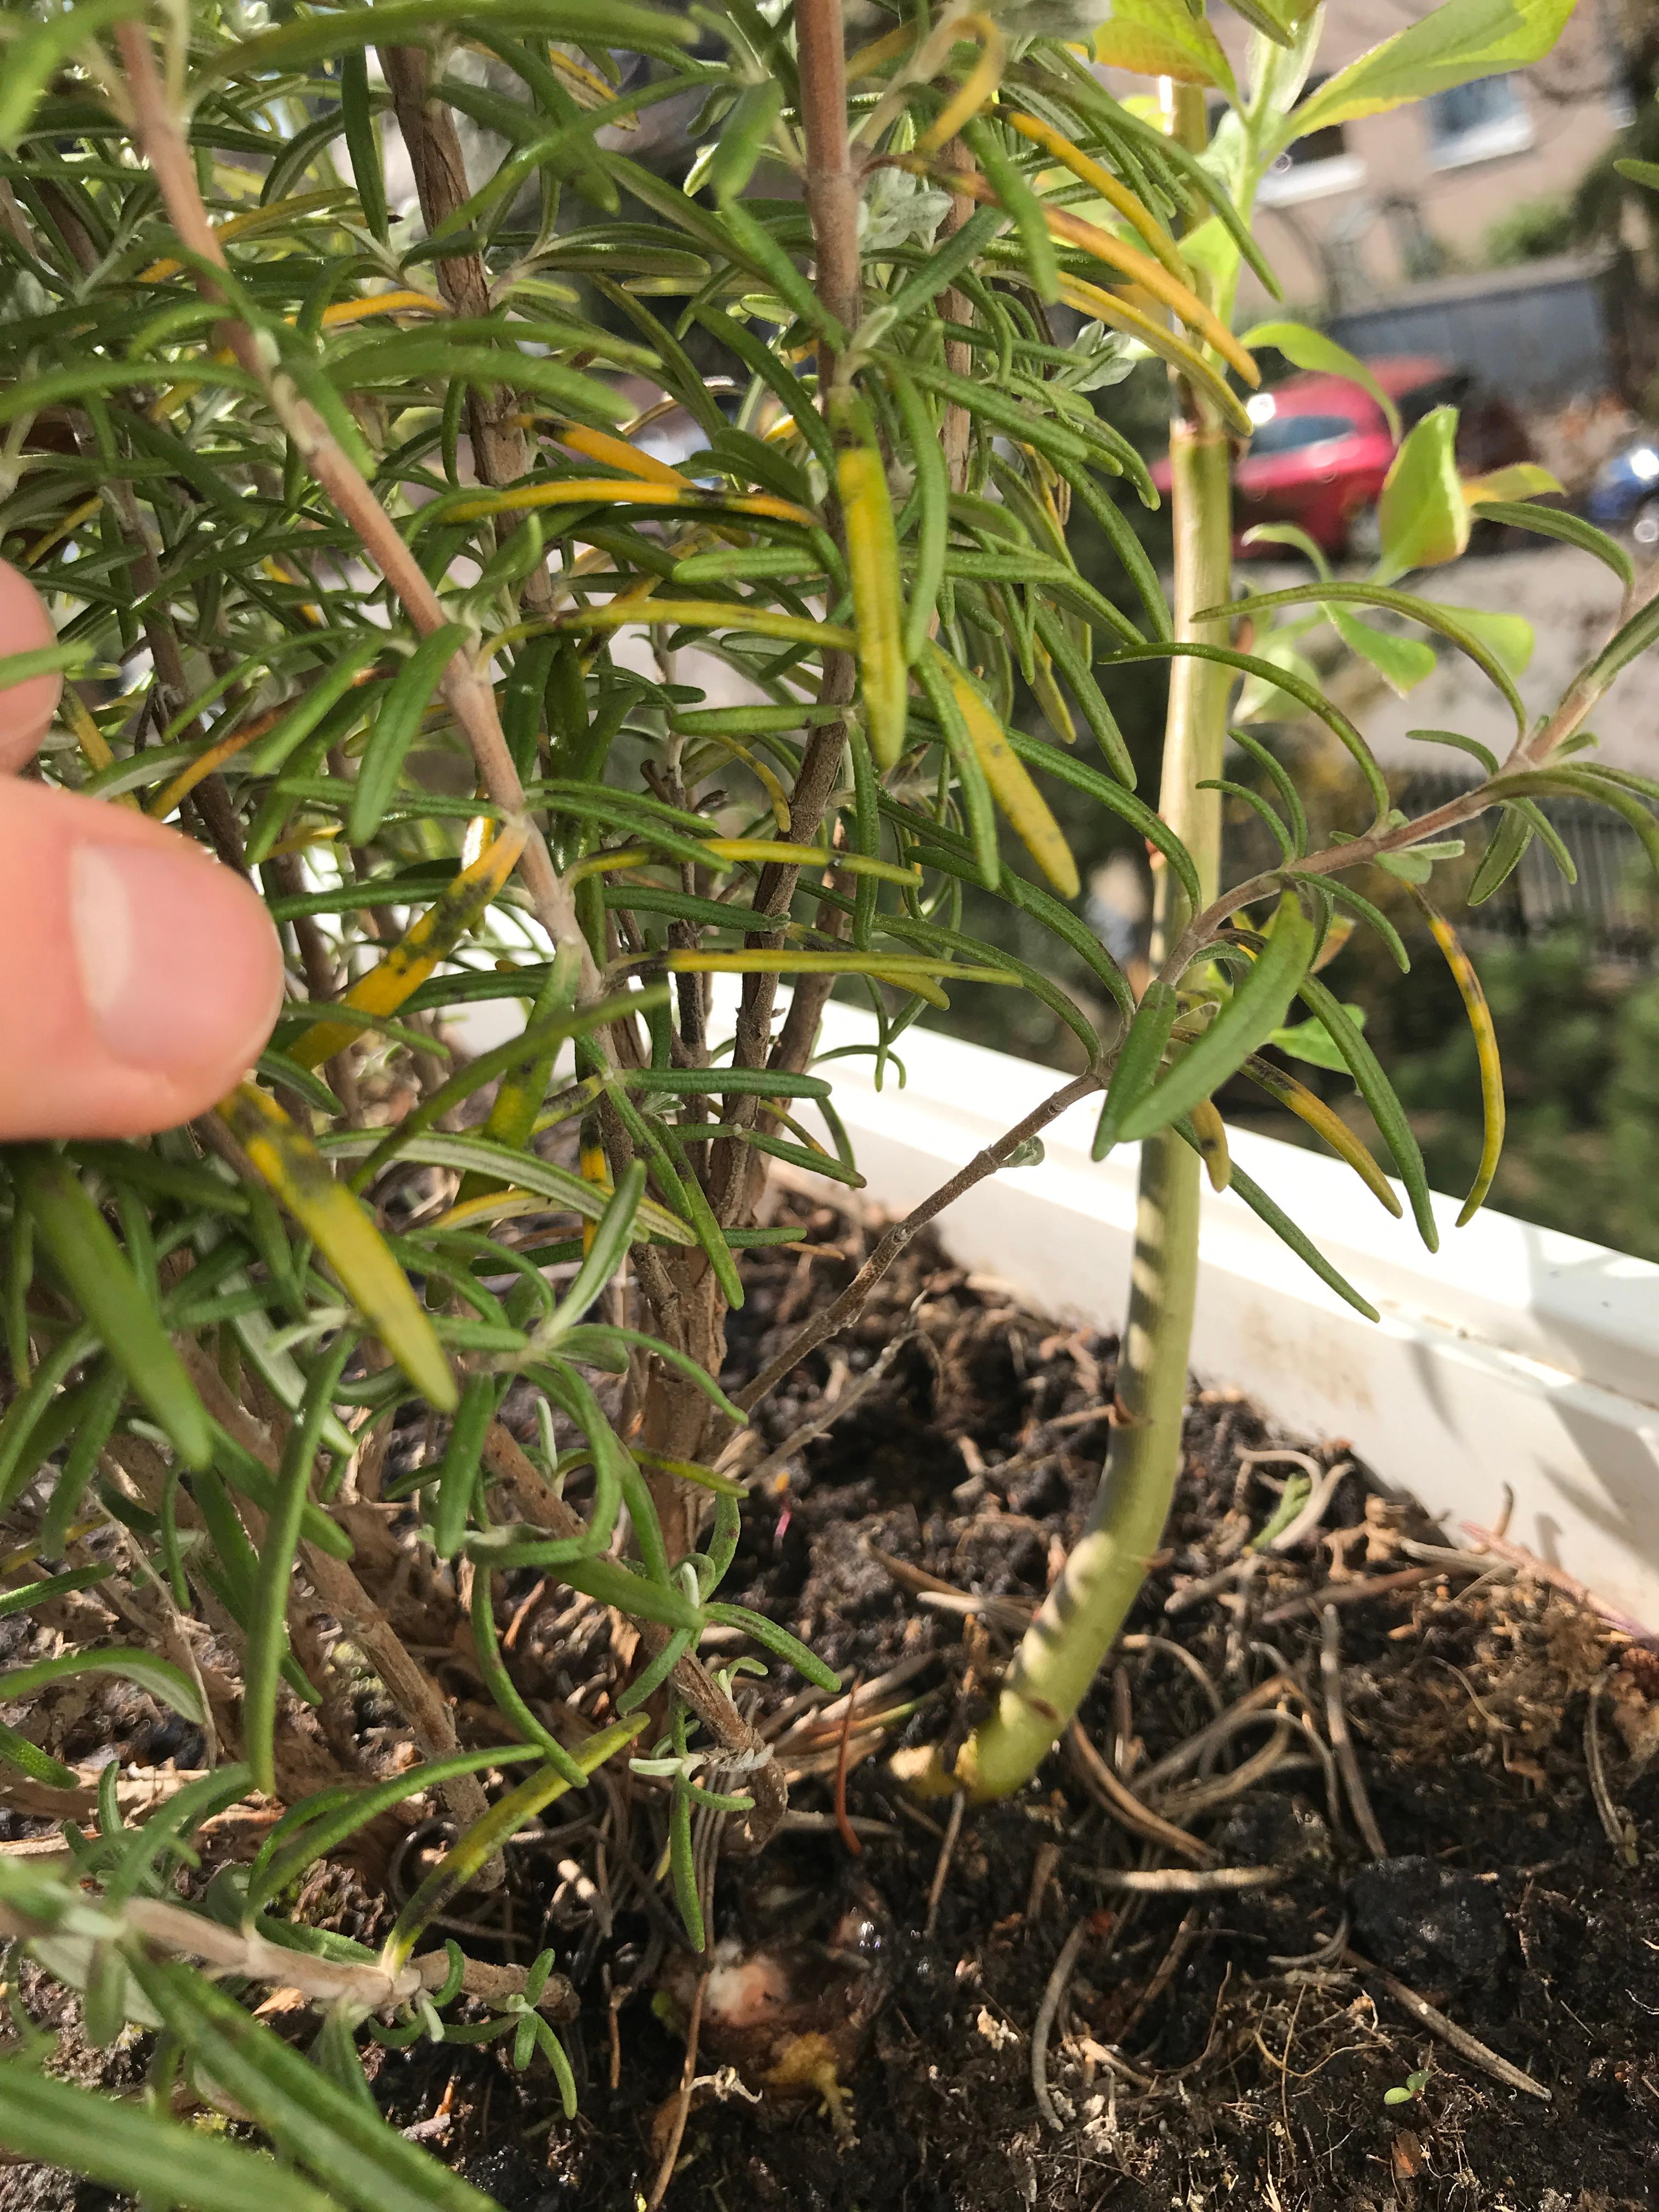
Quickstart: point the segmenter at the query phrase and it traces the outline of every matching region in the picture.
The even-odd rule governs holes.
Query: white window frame
[[[1366,165],[1361,157],[1346,153],[1316,161],[1291,165],[1281,173],[1268,172],[1262,179],[1256,196],[1263,207],[1284,206],[1319,198],[1361,187],[1366,179]]]
[[[1450,137],[1437,137],[1431,121],[1432,103],[1425,103],[1424,115],[1429,140],[1428,156],[1431,167],[1437,172],[1460,168],[1530,150],[1536,142],[1532,117],[1522,91],[1514,82],[1515,72],[1493,72],[1510,78],[1515,105],[1513,112],[1471,126]]]

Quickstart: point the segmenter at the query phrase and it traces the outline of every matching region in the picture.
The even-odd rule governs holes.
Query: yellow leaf
[[[1074,899],[1081,890],[1076,865],[1062,831],[1034,781],[1010,744],[999,720],[972,682],[944,654],[936,656],[955,698],[995,800],[1045,877],[1062,898]]]
[[[1561,493],[1565,488],[1549,471],[1534,464],[1517,464],[1463,483],[1465,501],[1472,507],[1488,502],[1521,501],[1541,495]]]
[[[557,434],[561,443],[586,459],[613,466],[635,477],[691,490],[693,480],[622,437],[584,426],[566,423],[560,426]]]
[[[769,494],[726,495],[695,484],[645,482],[623,483],[611,477],[536,483],[465,500],[444,511],[446,520],[469,520],[497,514],[573,504],[617,503],[678,509],[691,507],[717,507],[723,512],[790,521],[809,527],[817,526],[817,518],[808,509]]]
[[[868,738],[875,759],[883,769],[893,768],[904,749],[908,682],[902,635],[904,610],[895,526],[884,467],[878,451],[860,443],[843,448],[837,458],[837,482],[846,530],[848,562],[856,623],[856,648]]]
[[[523,848],[526,834],[522,827],[503,828],[480,856],[456,877],[426,913],[379,963],[345,993],[341,1003],[364,1014],[384,1017],[393,1013],[475,925],[507,879]],[[289,1055],[306,1066],[319,1066],[361,1033],[361,1024],[344,1024],[323,1019],[307,1030],[289,1048]]]
[[[419,312],[436,315],[447,314],[449,311],[443,300],[416,290],[399,289],[332,303],[324,310],[320,321],[323,329],[331,329],[373,318],[406,312]]]
[[[1170,237],[1139,198],[1101,165],[1046,122],[1018,111],[1006,111],[1006,119],[1016,131],[1049,151],[1074,177],[1085,183],[1137,232],[1176,280],[1191,287],[1191,274]]]
[[[243,1084],[216,1109],[257,1171],[316,1245],[368,1326],[411,1382],[439,1410],[452,1411],[459,1401],[456,1382],[428,1316],[362,1202],[333,1175],[308,1138],[274,1101],[250,1084]]]

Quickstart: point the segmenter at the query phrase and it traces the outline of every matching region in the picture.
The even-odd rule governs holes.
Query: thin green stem
[[[979,1797],[1001,1797],[1027,1780],[1076,1710],[1121,1629],[1162,1535],[1180,1466],[1183,1406],[1197,1282],[1200,1157],[1170,1128],[1141,1147],[1135,1248],[1128,1311],[1120,1357],[1114,1435],[1089,1526],[1022,1642],[992,1717],[968,1745],[957,1771]],[[1192,386],[1178,382],[1171,444],[1175,635],[1181,641],[1226,643],[1226,624],[1195,623],[1194,611],[1222,604],[1209,592],[1230,580],[1231,543],[1231,449],[1227,435]],[[1221,774],[1232,672],[1223,664],[1183,657],[1171,669],[1159,811],[1192,854],[1205,907],[1218,895],[1221,826],[1218,792],[1199,787]],[[1168,869],[1159,872],[1154,910],[1154,962],[1160,961],[1192,919],[1184,891]],[[1202,106],[1179,90],[1175,121],[1182,136],[1202,141]]]

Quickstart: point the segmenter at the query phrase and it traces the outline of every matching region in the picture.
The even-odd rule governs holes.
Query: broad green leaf
[[[1397,453],[1385,481],[1378,508],[1384,574],[1396,576],[1417,568],[1443,564],[1460,556],[1468,546],[1471,517],[1457,471],[1455,453],[1458,411],[1448,406],[1433,409],[1415,425]]]
[[[1381,409],[1396,441],[1403,434],[1397,406],[1369,369],[1356,356],[1322,332],[1295,320],[1278,319],[1261,322],[1243,335],[1241,343],[1252,350],[1266,345],[1275,349],[1301,370],[1344,378],[1364,388]]]
[[[1536,497],[1563,493],[1565,488],[1551,471],[1535,464],[1523,463],[1504,467],[1480,477],[1466,480],[1463,494],[1471,507],[1498,502],[1520,502]]]
[[[1444,610],[1452,620],[1473,634],[1514,678],[1524,675],[1531,661],[1535,642],[1533,623],[1519,614],[1457,605]]]
[[[1293,586],[1203,612],[1206,619],[1319,601],[1336,623],[1338,604],[1347,603],[1382,607],[1437,632],[1468,653],[1499,689],[1515,716],[1518,733],[1524,733],[1528,720],[1525,706],[1515,687],[1504,653],[1496,650],[1481,624],[1495,620],[1507,653],[1515,653],[1525,641],[1511,626],[1517,617],[1486,617],[1461,606],[1449,606],[1376,582],[1343,581]]]
[[[1433,648],[1419,640],[1406,637],[1360,621],[1335,605],[1328,604],[1325,611],[1347,646],[1371,665],[1396,693],[1403,697],[1433,672],[1437,662]]]
[[[1322,1022],[1310,1016],[1301,1022],[1275,1030],[1267,1042],[1291,1056],[1333,1072],[1346,1073],[1347,1063]],[[1356,1005],[1347,1005],[1344,1010],[1357,1026],[1363,1026],[1365,1017],[1364,1009]]]
[[[1206,19],[1183,7],[1154,0],[1115,0],[1109,18],[1095,30],[1091,43],[1097,63],[1149,76],[1169,76],[1183,82],[1216,86],[1235,100],[1238,92],[1225,53]]]
[[[1321,130],[1412,102],[1476,79],[1528,66],[1548,54],[1572,14],[1574,0],[1443,0],[1442,5],[1373,48],[1331,77],[1286,118],[1277,140],[1279,147]]]

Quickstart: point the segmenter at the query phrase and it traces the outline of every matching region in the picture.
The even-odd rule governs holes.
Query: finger
[[[62,677],[54,673],[31,678],[0,691],[0,771],[19,769],[34,754],[51,724],[61,691]],[[20,573],[8,564],[0,562],[0,656],[40,648],[56,642],[52,626],[42,600]]]
[[[250,887],[182,836],[137,814],[30,781],[0,782],[0,1139],[143,1134],[173,1126],[205,1109],[245,1074],[264,1045],[282,999],[281,951],[266,912]],[[8,703],[0,693],[0,727]]]

